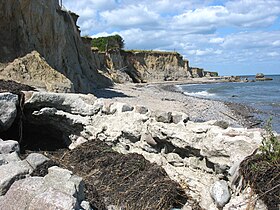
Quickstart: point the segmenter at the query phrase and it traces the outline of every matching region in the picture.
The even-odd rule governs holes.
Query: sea
[[[266,75],[266,77],[274,79],[269,81],[243,82],[234,82],[220,83],[198,84],[193,84],[179,85],[178,88],[184,92],[184,94],[200,98],[212,99],[221,101],[238,103],[249,106],[258,110],[259,111],[256,117],[265,122],[272,117],[272,126],[273,130],[280,134],[280,75]],[[255,76],[249,76],[241,76],[244,78],[248,78],[250,81],[255,79]]]

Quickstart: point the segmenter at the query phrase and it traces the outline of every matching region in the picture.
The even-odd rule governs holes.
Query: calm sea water
[[[244,83],[224,83],[206,84],[202,84],[180,85],[179,88],[187,95],[203,98],[214,99],[223,101],[234,102],[244,104],[260,110],[262,113],[257,116],[262,120],[265,121],[271,117],[273,118],[273,129],[279,133],[280,133],[280,75],[268,75],[265,77],[273,78],[273,81],[263,81]],[[250,80],[255,78],[252,76],[245,76]]]

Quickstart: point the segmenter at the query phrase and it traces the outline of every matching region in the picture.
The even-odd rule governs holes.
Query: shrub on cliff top
[[[93,38],[92,43],[92,47],[96,47],[101,51],[106,51],[110,50],[117,49],[119,50],[124,48],[124,42],[123,38],[119,35],[115,35],[111,36],[103,37]]]

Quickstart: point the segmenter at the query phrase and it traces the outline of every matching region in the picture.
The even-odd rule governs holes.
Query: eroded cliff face
[[[183,59],[181,55],[177,53],[169,52],[152,52],[154,51],[143,52],[125,52],[125,62],[128,68],[128,72],[137,72],[140,82],[146,82],[169,81],[173,81],[185,79],[191,76],[189,69],[188,61]]]
[[[93,51],[92,53],[98,68],[104,72],[115,81],[126,82],[131,80],[136,83],[149,82],[175,81],[182,80],[192,77],[190,70],[188,61],[183,59],[181,55],[177,53],[169,52],[145,51],[116,51],[118,50],[104,53]]]
[[[111,80],[99,73],[92,57],[90,49],[85,47],[80,35],[76,22],[78,16],[72,13],[62,10],[57,0],[25,0],[21,1],[13,0],[0,1],[0,4],[0,54],[0,66],[5,67],[7,63],[12,62],[15,58],[22,57],[34,50],[38,51],[45,59],[48,64],[54,69],[66,76],[73,84],[75,92],[91,92],[92,89],[101,86],[107,86],[112,84]]]

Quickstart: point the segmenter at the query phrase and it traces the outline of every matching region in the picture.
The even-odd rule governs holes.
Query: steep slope
[[[114,50],[104,53],[97,51],[93,50],[92,54],[97,65],[98,69],[100,69],[106,73],[116,82],[123,82],[132,81],[137,83],[146,82],[157,82],[170,81],[183,80],[191,77],[191,73],[189,70],[189,65],[187,60],[183,60],[182,56],[178,53],[172,52],[148,51],[122,51]]]
[[[65,75],[73,84],[76,92],[89,92],[94,88],[101,86],[107,86],[112,84],[111,80],[100,74],[97,69],[94,63],[89,49],[85,47],[82,40],[76,23],[78,16],[72,13],[62,10],[57,0],[26,0],[22,1],[12,0],[0,1],[0,4],[0,54],[0,61],[1,65],[13,61],[15,58],[22,57],[34,50],[38,51],[45,59],[50,66],[54,69]]]

